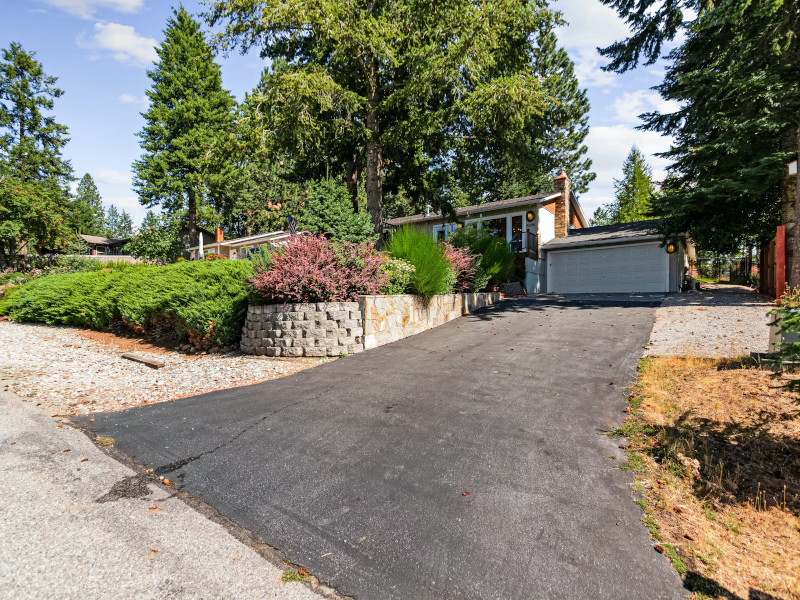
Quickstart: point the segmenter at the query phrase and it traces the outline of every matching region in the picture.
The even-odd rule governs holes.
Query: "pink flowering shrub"
[[[322,235],[295,235],[275,251],[269,271],[258,267],[258,275],[249,280],[257,293],[270,302],[302,302],[355,301],[359,295],[379,294],[381,288],[386,285],[387,274],[380,268],[387,259],[384,253],[377,252],[372,243],[333,243]]]
[[[442,246],[445,259],[449,262],[453,276],[452,286],[453,292],[465,292],[471,289],[477,268],[477,264],[479,257],[471,254],[468,248],[457,248],[443,241]]]

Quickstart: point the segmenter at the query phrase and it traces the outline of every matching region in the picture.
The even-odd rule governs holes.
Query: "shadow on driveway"
[[[266,383],[94,417],[94,424],[79,418],[81,424],[116,439],[116,448],[168,477],[342,593],[364,599],[681,598],[685,592],[677,575],[648,540],[627,474],[617,468],[624,455],[603,432],[620,420],[625,403],[624,386],[630,385],[653,323],[653,303],[583,302],[554,299],[509,301],[399,342]]]

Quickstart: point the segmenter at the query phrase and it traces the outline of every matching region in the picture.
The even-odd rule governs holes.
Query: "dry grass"
[[[741,362],[688,358],[661,358],[645,360],[631,400],[634,413],[617,432],[629,439],[629,467],[637,471],[637,485],[642,494],[644,520],[662,550],[683,577],[694,598],[759,599],[800,599],[800,424],[798,399],[781,388],[768,371],[745,367]]]

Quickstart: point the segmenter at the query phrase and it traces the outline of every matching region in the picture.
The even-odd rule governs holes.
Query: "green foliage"
[[[108,207],[106,214],[103,235],[106,237],[116,239],[123,239],[130,238],[133,234],[133,223],[130,215],[124,209],[120,211],[113,204]]]
[[[472,254],[479,255],[480,259],[472,287],[472,291],[479,291],[483,289],[490,283],[496,285],[510,281],[514,278],[515,266],[515,256],[511,249],[506,241],[492,234],[480,225],[476,227],[463,227],[450,234],[449,243],[458,248],[468,248]]]
[[[233,139],[235,101],[229,92],[223,89],[220,70],[199,26],[182,6],[175,10],[167,25],[164,40],[157,49],[158,61],[148,75],[153,83],[147,94],[151,104],[144,114],[145,124],[139,136],[143,154],[134,164],[134,187],[142,204],[149,207],[160,205],[166,212],[186,214],[192,245],[196,245],[198,213],[203,205],[212,206],[217,212],[225,212],[240,183],[240,173],[232,161],[229,137]]]
[[[238,46],[244,51],[256,46],[264,58],[272,59],[273,78],[257,99],[261,137],[273,142],[320,178],[330,166],[350,183],[363,174],[367,209],[376,228],[383,219],[383,194],[404,189],[417,202],[448,201],[448,193],[438,183],[447,181],[452,154],[466,140],[475,140],[474,148],[487,148],[525,133],[526,124],[556,104],[561,96],[545,80],[555,77],[555,72],[540,73],[532,66],[532,40],[541,32],[551,31],[560,19],[543,2],[495,1],[491,6],[462,0],[421,5],[413,0],[364,4],[326,0],[300,5],[279,0],[209,0],[206,18],[210,26],[219,27],[218,45],[226,51]],[[357,198],[356,181],[350,190],[351,198]]]
[[[139,234],[135,236],[126,244],[125,249],[133,256],[147,261],[174,262],[180,257],[184,247],[180,234],[180,224],[178,220],[168,215],[157,215],[152,211],[148,211],[139,230]]]
[[[682,43],[669,53],[665,79],[657,88],[663,99],[677,106],[674,111],[642,114],[645,129],[671,135],[675,139],[670,150],[661,156],[673,162],[653,209],[664,217],[663,232],[667,235],[689,233],[698,247],[722,253],[733,252],[742,244],[759,245],[771,239],[781,218],[782,199],[788,199],[788,187],[798,184],[785,176],[785,164],[797,156],[800,97],[796,66],[800,60],[800,16],[795,2],[734,0],[713,4],[698,0],[659,1],[640,6],[627,0],[603,0],[604,4],[614,7],[631,28],[632,36],[601,51],[612,60],[607,69],[623,72],[644,61],[648,65],[659,58],[663,44],[678,37]]]
[[[314,183],[309,188],[309,193],[305,200],[302,212],[298,220],[298,228],[312,233],[325,234],[331,233],[331,240],[342,242],[351,242],[374,241],[375,237],[373,225],[368,214],[364,212],[355,212],[352,201],[345,187],[333,180],[329,179]]]
[[[70,229],[65,218],[69,195],[68,185],[72,178],[71,166],[60,154],[68,140],[66,127],[57,123],[49,111],[53,110],[54,100],[62,95],[63,91],[55,86],[57,78],[46,74],[33,53],[26,52],[19,43],[12,42],[8,49],[3,49],[0,61],[0,258],[18,253],[25,242],[29,250],[46,251],[61,251],[74,233]]]
[[[633,222],[652,218],[652,202],[655,196],[655,185],[652,179],[652,170],[646,161],[644,154],[634,145],[631,149],[623,164],[623,179],[614,179],[615,195],[615,201],[601,206],[596,210],[592,218],[592,226]]]
[[[442,249],[430,235],[424,231],[406,226],[396,231],[387,245],[387,249],[393,258],[406,261],[414,266],[414,272],[411,277],[410,286],[411,292],[429,300],[435,295],[449,293],[453,282],[452,271]]]
[[[381,294],[391,295],[407,293],[411,283],[411,279],[415,271],[414,265],[404,260],[397,258],[387,260],[382,266],[382,270],[388,275],[388,281],[384,288],[381,289]]]
[[[198,347],[233,344],[239,340],[247,308],[248,290],[247,280],[255,271],[251,262],[243,261],[196,261],[164,266],[134,265],[85,273],[58,275],[32,280],[0,304],[0,311],[15,321],[70,325],[105,330],[122,323],[139,332],[160,331],[165,324],[173,323],[175,338],[188,339]]]
[[[800,290],[796,289],[787,292],[782,296],[780,306],[768,313],[774,318],[774,323],[778,325],[780,333],[792,336],[800,334]],[[778,345],[774,367],[776,377],[782,373],[785,365],[800,362],[800,342],[785,342]],[[800,379],[789,378],[784,386],[792,392],[800,392]]]
[[[69,206],[69,226],[79,234],[105,236],[105,213],[99,192],[90,174],[86,173],[79,182],[76,193]]]
[[[280,252],[280,248],[273,248],[266,244],[265,244],[252,251],[248,255],[248,259],[259,269],[263,271],[267,271],[271,268],[276,252]]]

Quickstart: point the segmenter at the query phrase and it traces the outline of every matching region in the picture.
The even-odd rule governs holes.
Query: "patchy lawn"
[[[798,399],[779,387],[768,371],[743,366],[742,362],[691,358],[644,358],[630,402],[633,413],[616,432],[628,440],[628,468],[637,472],[636,484],[644,514],[643,520],[658,543],[657,549],[668,557],[696,599],[712,598],[739,599],[800,599],[800,424]]]

